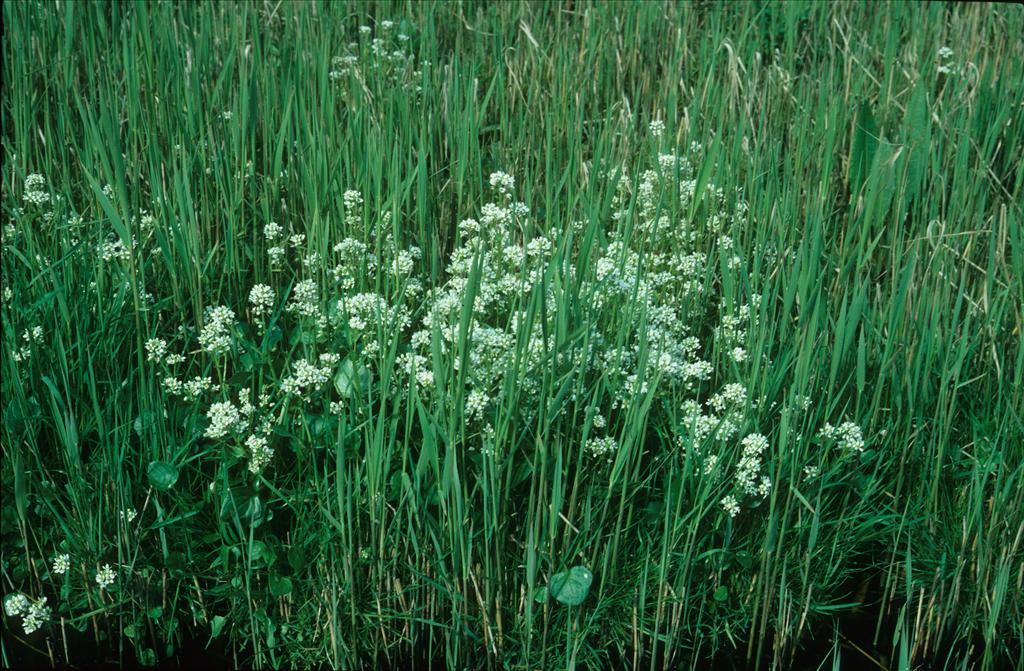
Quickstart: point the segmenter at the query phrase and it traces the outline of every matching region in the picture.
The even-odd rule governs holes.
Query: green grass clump
[[[237,666],[367,668],[434,662],[452,668],[704,668],[712,659],[741,668],[788,668],[808,663],[877,668],[1020,668],[1024,625],[1024,227],[1022,221],[1024,14],[1019,7],[960,5],[582,3],[24,2],[3,5],[2,508],[3,663],[83,663],[87,644],[126,664],[155,664],[206,642]]]

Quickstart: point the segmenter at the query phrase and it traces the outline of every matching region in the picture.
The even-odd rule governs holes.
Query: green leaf
[[[138,652],[138,661],[141,666],[155,666],[157,662],[157,656],[155,651],[151,648],[145,648]]]
[[[583,602],[589,592],[593,579],[592,573],[586,568],[582,566],[574,566],[567,572],[562,572],[552,576],[549,585],[549,591],[552,596],[561,603],[572,606],[579,605]]]
[[[723,586],[719,586],[714,593],[714,597],[715,601],[724,602],[728,597],[728,591],[727,587]]]
[[[264,542],[259,540],[253,541],[250,549],[252,562],[262,562],[268,567],[272,565],[276,562],[276,554],[272,548]]]
[[[338,393],[344,398],[350,398],[359,392],[360,390],[368,388],[372,380],[372,375],[368,368],[364,365],[356,366],[351,359],[347,359],[340,364],[337,372],[334,378],[335,387]]]
[[[287,554],[289,564],[294,571],[299,572],[305,568],[307,562],[303,548],[298,545],[294,545],[289,550]]]
[[[227,620],[226,616],[217,615],[212,618],[211,625],[211,639],[219,636]]]
[[[155,412],[148,411],[144,411],[137,416],[133,423],[133,429],[140,439],[144,440],[145,438],[144,433],[154,425],[158,418]]]
[[[340,364],[337,372],[334,378],[335,387],[339,395],[345,398],[350,398],[354,392],[356,381],[355,367],[350,359],[347,359]]]
[[[549,598],[549,589],[545,586],[538,586],[534,591],[533,598],[535,602],[541,603],[545,603]]]
[[[149,464],[147,471],[148,480],[153,487],[161,491],[168,491],[174,486],[178,479],[179,475],[178,469],[173,465],[163,462],[154,461]]]
[[[280,597],[285,596],[291,593],[293,588],[292,582],[290,578],[284,576],[274,575],[269,578],[269,589],[271,594],[275,597]]]
[[[235,521],[237,515],[237,522],[243,525],[257,527],[272,517],[271,513],[251,488],[239,487],[229,487],[222,496],[220,514],[221,519],[225,521]]]
[[[879,143],[879,130],[870,106],[867,101],[863,101],[860,108],[855,124],[850,156],[849,189],[855,200],[871,168]]]
[[[927,95],[924,83],[919,83],[916,87],[906,111],[905,121],[906,135],[909,142],[909,154],[906,160],[907,170],[906,190],[904,199],[905,207],[909,206],[918,193],[926,177],[931,146],[931,119],[927,99]]]

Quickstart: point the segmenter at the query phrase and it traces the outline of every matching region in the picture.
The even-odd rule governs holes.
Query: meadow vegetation
[[[948,4],[472,2],[30,2],[3,4],[1,533],[2,664],[84,664],[88,645],[125,664],[157,665],[199,645],[235,665],[260,667],[561,669],[782,668],[1020,668],[1024,630],[1024,254],[1022,146],[1024,139],[1024,14],[1020,7]]]

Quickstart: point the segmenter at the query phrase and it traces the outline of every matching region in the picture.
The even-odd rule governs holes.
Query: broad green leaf
[[[586,568],[582,566],[574,566],[569,571],[559,573],[552,576],[549,585],[549,592],[555,599],[564,604],[573,606],[581,604],[589,592],[593,579],[592,573]]]
[[[300,545],[293,545],[289,550],[287,554],[289,564],[294,571],[298,572],[303,570],[306,566],[307,562],[304,550]]]
[[[227,621],[226,616],[217,615],[212,618],[211,625],[211,639],[218,637]]]
[[[157,656],[155,651],[151,648],[145,648],[139,651],[138,656],[139,664],[142,666],[155,666],[157,662]]]
[[[280,597],[285,596],[291,593],[293,588],[292,582],[289,577],[274,575],[269,578],[269,590],[274,597]]]
[[[147,471],[148,480],[153,487],[160,491],[168,491],[174,486],[179,477],[179,470],[174,466],[164,462],[154,461],[149,464]]]
[[[345,398],[350,398],[354,393],[356,382],[356,378],[355,367],[350,359],[346,359],[340,364],[337,372],[334,378],[335,387],[339,395]]]

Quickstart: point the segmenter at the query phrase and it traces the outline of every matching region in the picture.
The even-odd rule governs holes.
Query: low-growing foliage
[[[1024,401],[1022,180],[1024,14],[1019,8],[941,5],[267,2],[203,4],[35,1],[4,4],[1,578],[4,663],[83,663],[70,641],[89,639],[122,663],[152,665],[206,641],[238,666],[364,668],[435,663],[452,668],[703,668],[712,662],[755,668],[832,664],[998,669],[1021,663],[1024,611]]]

